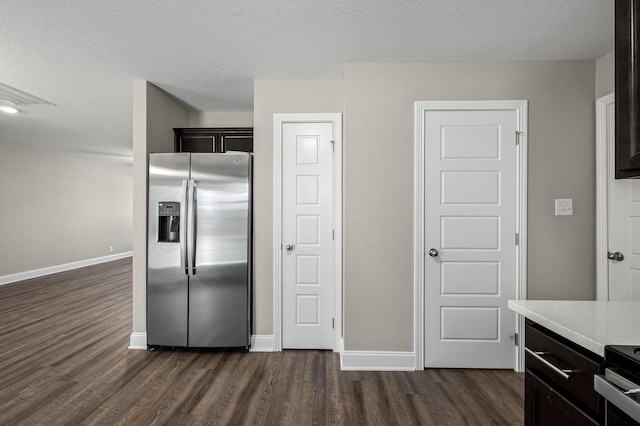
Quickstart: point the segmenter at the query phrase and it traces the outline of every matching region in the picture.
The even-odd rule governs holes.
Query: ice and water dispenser
[[[171,243],[175,243],[180,241],[180,202],[158,202],[158,242]]]

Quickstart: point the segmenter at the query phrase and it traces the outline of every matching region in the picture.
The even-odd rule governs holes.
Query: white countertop
[[[512,310],[600,356],[604,356],[604,346],[613,344],[624,345],[640,345],[640,302],[607,302],[585,301],[555,301],[533,300],[520,301],[510,300],[507,306]]]

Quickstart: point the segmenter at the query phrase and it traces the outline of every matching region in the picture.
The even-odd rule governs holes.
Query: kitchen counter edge
[[[640,345],[640,327],[636,327],[640,320],[640,302],[567,301],[519,300],[508,300],[508,308],[518,313],[542,326],[600,356],[604,357],[604,346],[613,344],[624,345]]]

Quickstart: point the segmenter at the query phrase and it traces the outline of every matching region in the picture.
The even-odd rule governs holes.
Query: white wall
[[[3,177],[0,181],[0,192],[3,202],[0,251],[0,276],[26,272],[58,265],[131,251],[132,231],[132,168],[112,164],[79,159],[43,150],[5,143],[0,145],[0,169]],[[109,252],[109,246],[113,246],[113,252]]]

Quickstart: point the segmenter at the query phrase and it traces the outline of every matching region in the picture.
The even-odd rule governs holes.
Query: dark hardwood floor
[[[173,351],[144,351],[127,349],[131,327],[131,260],[125,259],[12,284],[0,286],[0,425],[107,425],[190,424],[305,425],[341,424],[350,425],[514,425],[523,423],[523,375],[508,371],[470,370],[426,370],[422,372],[340,372],[338,355],[324,351],[285,351],[278,353],[225,353]]]

